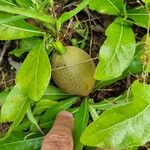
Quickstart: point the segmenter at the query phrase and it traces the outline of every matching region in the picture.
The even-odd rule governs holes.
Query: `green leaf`
[[[49,85],[45,91],[45,92],[42,98],[46,99],[57,100],[67,98],[72,97],[72,95],[68,95],[70,94],[64,92],[58,88],[51,85]]]
[[[44,123],[49,122],[53,120],[54,120],[55,116],[56,118],[57,113],[61,111],[66,110],[72,105],[80,98],[77,97],[74,97],[70,98],[66,100],[60,102],[56,104],[48,109],[47,110],[43,115],[40,120],[40,123]]]
[[[145,7],[141,6],[143,7],[137,7],[130,10],[129,9],[127,13],[128,17],[128,18],[132,19],[136,25],[137,25],[144,28],[148,28],[149,18],[148,14]]]
[[[23,118],[22,122],[19,123],[17,127],[17,130],[21,131],[25,131],[26,129],[26,132],[29,128],[31,124],[31,123],[28,119],[28,118],[24,119]],[[37,128],[36,127],[36,129],[37,129]]]
[[[141,0],[146,4],[150,3],[150,0]]]
[[[11,91],[7,97],[1,109],[1,122],[9,122],[14,121],[23,103],[25,103],[25,102],[27,99],[28,98],[24,96],[20,91],[18,87],[19,86],[15,86]]]
[[[33,112],[35,115],[43,113],[43,112],[57,103],[57,101],[53,101],[48,99],[41,99],[36,105]]]
[[[44,34],[44,32],[42,32],[37,28],[27,23],[23,20],[17,20],[19,21],[15,21],[3,24],[0,24],[0,40],[11,40],[25,38],[36,36],[40,36]],[[0,12],[0,19],[6,19],[12,16],[12,15],[6,13]]]
[[[96,69],[95,75],[95,79],[103,81],[111,80],[116,78],[122,75],[124,71],[129,65],[133,58],[135,51],[135,37],[133,32],[131,26],[125,24],[121,18],[117,18],[107,29],[105,35],[106,33],[107,38],[100,50],[100,55],[99,57],[100,61]]]
[[[0,5],[0,11],[6,12],[9,13],[16,14],[24,16],[31,18],[32,18],[45,22],[53,24],[55,23],[55,19],[54,19],[47,15],[43,13],[36,11],[35,11],[31,9],[23,8],[14,6],[4,5]]]
[[[50,62],[45,50],[43,42],[38,42],[32,49],[23,63],[16,77],[16,83],[19,84],[22,92],[31,99],[35,101],[37,101],[41,98],[49,83],[50,78],[51,74],[51,69]]]
[[[95,108],[90,104],[89,103],[89,108],[90,114],[93,120],[96,120],[98,117],[98,113],[97,113]]]
[[[94,147],[87,147],[86,145],[85,149],[88,150],[97,150],[99,149],[95,149]]]
[[[44,137],[39,137],[35,138],[25,139],[25,135],[26,136],[23,132],[19,131],[14,131],[10,136],[10,137],[5,140],[1,142],[0,143],[0,149],[5,150],[38,150],[40,149],[43,138]]]
[[[103,110],[108,110],[108,109],[120,106],[127,104],[128,104],[128,102],[133,100],[133,95],[128,91],[126,91],[126,92],[122,94],[117,97],[113,97],[106,99],[105,99],[102,101],[98,103],[93,104],[93,108],[96,108],[94,109],[105,111]]]
[[[126,70],[126,72],[128,72],[130,74],[135,74],[142,73],[143,69],[143,65],[141,61],[141,52],[142,54],[141,44],[139,43],[137,43],[135,54],[132,61],[131,62],[129,66]]]
[[[15,129],[22,120],[27,111],[28,107],[29,109],[30,103],[30,102],[27,97],[24,96],[19,89],[18,85],[16,85],[11,91],[7,97],[4,104],[3,105],[1,109],[1,123],[4,122],[9,122],[13,121],[13,122],[9,128],[8,132],[5,134],[4,138],[0,139],[3,140],[9,137],[10,133]]]
[[[81,139],[82,143],[86,145],[104,148],[125,149],[130,148],[135,146],[144,145],[150,138],[150,117],[149,119],[150,111],[150,85],[140,83],[140,82],[136,81],[133,85],[132,88],[132,92],[134,96],[134,99],[126,105],[110,109],[101,114],[100,117],[87,127],[87,128],[82,135]]]
[[[28,18],[20,15],[11,15],[6,13],[0,12],[0,24],[4,24],[16,21],[24,19]]]
[[[44,134],[39,125],[38,124],[38,123],[31,110],[31,109],[30,107],[27,111],[27,116],[31,123],[35,125],[42,135],[44,135]]]
[[[83,145],[84,144],[80,143],[80,138],[82,133],[85,129],[87,126],[87,125],[89,118],[88,102],[86,98],[85,100],[83,100],[79,109],[75,115],[74,126],[74,150],[81,150],[83,149]]]
[[[125,74],[122,74],[121,76],[111,80],[103,81],[97,81],[96,86],[95,84],[95,89],[98,90],[108,86],[109,85],[110,85],[117,82],[118,81],[123,79],[127,76],[126,72]]]
[[[101,13],[113,15],[117,15],[121,13],[123,10],[123,5],[124,7],[123,0],[94,0],[89,4],[89,8],[96,11]]]
[[[3,91],[1,92],[0,93],[0,108],[2,106],[7,97],[9,93],[8,91]]]
[[[16,6],[13,2],[12,0],[0,0],[0,5],[11,5],[9,6],[13,5],[11,6]]]
[[[17,57],[19,57],[23,54],[30,51],[34,45],[37,45],[35,44],[39,41],[40,43],[41,39],[40,41],[39,37],[31,37],[33,38],[22,39],[19,44],[19,48],[17,48],[13,49],[10,53],[9,51],[9,54],[12,54],[16,56]]]
[[[21,6],[24,7],[33,9],[32,8],[33,4],[31,0],[16,0],[16,3]]]
[[[60,30],[61,24],[62,24],[68,20],[72,17],[74,16],[87,6],[92,0],[82,0],[84,1],[80,3],[75,9],[68,12],[66,12],[59,17],[57,21],[57,29]]]
[[[143,66],[141,60],[141,51],[144,49],[141,49],[140,43],[137,43],[135,54],[131,62],[128,67],[123,73],[121,76],[111,80],[105,81],[97,81],[96,86],[95,84],[95,89],[101,89],[118,81],[121,80],[131,74],[137,74],[142,73],[143,69]]]
[[[27,98],[26,101],[24,101],[19,109],[17,114],[15,118],[8,131],[5,135],[3,139],[1,140],[6,139],[10,136],[10,135],[12,131],[16,129],[19,124],[23,119],[30,105],[30,102]]]

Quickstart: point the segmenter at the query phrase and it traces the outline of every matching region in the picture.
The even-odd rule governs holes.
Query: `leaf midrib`
[[[96,135],[100,133],[100,132],[104,132],[106,130],[113,128],[118,125],[124,123],[122,122],[127,122],[132,119],[139,116],[141,114],[148,108],[150,107],[150,103],[149,105],[147,101],[148,106],[147,106],[142,110],[144,111],[142,111],[136,115],[131,117],[116,124],[111,126],[111,127],[106,128],[95,133],[96,134],[91,135],[91,137]],[[144,97],[138,96],[144,101],[146,101],[142,98]]]
[[[8,143],[4,144],[1,144],[0,147],[5,146],[11,145],[14,144],[21,143],[27,141],[29,142],[34,141],[39,139],[43,139],[45,137],[40,137],[38,138],[31,139],[25,140],[24,140],[13,142]]]
[[[118,12],[119,13],[120,13],[119,9],[117,7],[114,3],[109,0],[107,0],[109,4],[110,3]]]
[[[0,24],[3,26],[7,28],[11,28],[24,31],[25,32],[30,32],[35,33],[44,34],[44,32],[40,32],[40,31],[33,30],[22,28],[17,27],[9,25],[4,24]]]
[[[14,122],[16,122],[16,121],[19,117],[21,112],[24,107],[24,105],[27,103],[25,102],[29,99],[26,97],[25,96],[24,101],[20,109],[19,108],[19,112],[18,112],[16,117],[14,121],[13,122],[12,126],[10,126],[10,131],[9,132],[13,129],[15,125],[14,126]]]
[[[52,112],[54,112],[60,109],[62,109],[66,104],[68,107],[69,103],[70,105],[74,103],[75,100],[76,102],[77,98],[72,98],[74,99],[70,100],[64,104],[63,104],[59,107],[56,108],[55,111]],[[45,113],[45,115],[43,115],[43,119],[45,120],[41,121],[44,122],[46,120],[47,122],[47,119],[46,119],[45,119],[47,115],[47,114],[49,111],[48,109]],[[51,108],[54,107],[56,107],[54,106],[58,104],[53,105]],[[52,108],[51,110],[53,110]],[[51,112],[51,114],[52,114],[52,113]]]
[[[39,60],[40,54],[41,53],[43,49],[42,50],[43,43],[41,43],[39,50],[37,54],[36,61],[36,66],[35,75],[32,77],[34,77],[35,87],[35,92],[37,96],[38,91],[38,87],[37,82],[38,84],[37,80],[38,82],[37,78],[38,78],[39,64]]]
[[[113,60],[119,50],[119,47],[122,39],[123,33],[124,28],[122,20],[121,21],[121,30],[118,43],[115,49],[115,51],[112,57],[112,58],[109,62],[109,64],[108,62],[104,70],[101,71],[101,73],[105,72],[108,67],[109,69],[109,65],[113,62]]]

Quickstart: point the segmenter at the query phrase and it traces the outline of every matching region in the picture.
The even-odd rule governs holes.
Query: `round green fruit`
[[[53,53],[52,58],[52,77],[57,86],[64,91],[70,94],[74,95],[87,96],[92,90],[95,84],[94,74],[95,70],[95,65],[93,61],[89,55],[84,51],[78,48],[71,46],[66,46],[66,52],[60,56],[57,52]]]

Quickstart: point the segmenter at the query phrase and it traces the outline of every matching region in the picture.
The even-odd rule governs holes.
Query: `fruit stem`
[[[63,55],[66,51],[66,49],[63,44],[59,41],[56,41],[53,43],[54,47],[59,55]]]

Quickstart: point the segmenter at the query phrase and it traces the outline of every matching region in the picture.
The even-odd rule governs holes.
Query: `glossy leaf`
[[[65,110],[66,110],[72,105],[80,98],[76,97],[73,97],[71,98],[70,98],[66,100],[60,102],[56,104],[48,109],[47,110],[43,115],[40,120],[40,123],[44,123],[48,122],[53,121],[58,112]]]
[[[32,8],[33,4],[31,0],[16,0],[16,3],[21,6],[24,7],[33,9]]]
[[[125,149],[136,146],[143,145],[150,139],[150,117],[149,119],[150,111],[150,85],[140,83],[137,81],[133,84],[132,88],[132,92],[134,96],[134,99],[126,105],[110,109],[106,111],[96,120],[91,124],[87,128],[84,132],[81,138],[82,143],[86,145],[104,148]]]
[[[71,12],[66,12],[59,17],[57,21],[57,29],[60,30],[61,24],[62,24],[68,20],[72,17],[74,16],[88,5],[92,0],[82,0],[84,1],[80,3],[77,7],[78,8],[74,8],[76,9],[69,11]]]
[[[50,78],[51,74],[51,69],[49,59],[44,48],[44,46],[43,42],[38,42],[32,49],[23,63],[16,77],[16,83],[19,84],[22,92],[31,99],[35,101],[37,101],[41,98],[49,83]]]
[[[40,133],[44,135],[44,134],[39,125],[38,126],[38,121],[37,120],[34,116],[31,110],[31,109],[30,107],[27,111],[27,116],[31,123],[35,125],[40,132]]]
[[[2,123],[5,122],[9,122],[13,121],[13,122],[9,128],[8,132],[5,135],[2,139],[0,139],[1,140],[3,140],[7,138],[8,138],[11,133],[18,125],[23,119],[30,105],[30,102],[27,97],[24,96],[20,91],[18,85],[16,85],[11,91],[7,97],[4,104],[3,105],[1,109],[1,118],[0,122]]]
[[[92,120],[96,120],[98,118],[98,114],[95,108],[90,104],[89,105],[89,111],[92,118]]]
[[[150,0],[141,0],[146,4],[150,3]]]
[[[0,20],[0,24],[4,24],[16,21],[26,19],[26,17],[19,15],[5,15],[8,13],[4,13],[0,12],[0,17],[1,15]]]
[[[5,134],[4,139],[7,139],[13,130],[15,130],[19,124],[23,119],[29,107],[31,102],[27,99],[24,103],[23,102],[13,122],[9,128],[8,132]]]
[[[74,150],[81,150],[83,149],[83,145],[84,144],[80,143],[80,138],[82,133],[85,129],[87,126],[87,124],[89,119],[89,115],[88,102],[86,98],[85,100],[83,100],[79,109],[75,115],[74,126]]]
[[[40,36],[44,34],[43,32],[42,32],[37,28],[29,24],[22,20],[18,20],[20,21],[15,21],[3,24],[0,24],[0,40],[11,40],[25,38],[36,36]],[[0,12],[0,19],[6,19],[12,16],[9,14]]]
[[[10,122],[15,120],[16,116],[17,116],[20,109],[27,99],[28,98],[24,96],[20,91],[18,87],[19,86],[15,86],[11,91],[7,97],[1,109],[1,122]]]
[[[127,12],[128,18],[132,19],[136,25],[137,25],[144,28],[148,28],[149,17],[145,7],[141,6],[143,7],[137,7],[132,9]]]
[[[14,131],[11,135],[10,137],[5,140],[1,142],[0,143],[0,149],[5,150],[38,150],[40,149],[43,138],[44,137],[39,137],[35,138],[25,139],[25,135],[26,136],[23,132],[19,131]]]
[[[54,19],[47,15],[43,13],[29,9],[25,8],[18,7],[14,6],[4,5],[0,5],[0,11],[6,12],[9,13],[16,14],[24,16],[31,18],[32,18],[45,22],[53,24],[55,23],[55,19]]]
[[[140,45],[142,44],[138,43],[137,44],[135,54],[127,69],[125,70],[121,76],[111,80],[105,81],[97,81],[96,86],[95,84],[95,89],[101,89],[118,81],[123,79],[129,75],[132,74],[138,74],[142,72],[143,70],[143,65],[141,59],[141,52],[142,50]]]
[[[16,6],[13,2],[12,0],[0,0],[0,5],[11,5],[9,6],[13,5],[11,6]]]
[[[48,99],[41,99],[36,105],[34,109],[33,113],[37,115],[38,114],[40,114],[47,110],[47,109],[51,107],[57,103],[57,101],[53,101]]]
[[[0,106],[2,106],[7,97],[9,93],[8,91],[3,91],[1,92],[0,93]]]
[[[113,15],[117,15],[121,13],[123,11],[123,7],[124,3],[123,5],[123,0],[94,0],[89,4],[89,8],[96,11],[101,13]]]
[[[141,52],[142,54],[141,44],[139,43],[137,43],[135,54],[132,61],[131,62],[129,66],[126,70],[127,73],[130,74],[137,74],[142,73],[143,69],[143,65],[141,59]]]
[[[35,44],[39,41],[40,43],[41,39],[40,41],[39,37],[31,37],[33,38],[22,39],[19,44],[19,48],[17,48],[13,49],[10,53],[9,51],[9,54],[12,54],[16,56],[17,57],[19,57],[23,54],[27,52],[31,52],[30,51],[34,45],[37,45]]]
[[[129,65],[133,58],[135,51],[135,37],[133,32],[131,26],[128,25],[124,23],[122,19],[118,18],[107,28],[105,35],[106,33],[107,38],[100,50],[99,59],[100,61],[96,69],[95,75],[95,79],[103,81],[111,80],[116,78],[122,75],[124,71]]]
[[[21,131],[25,131],[26,130],[27,131],[28,130],[30,125],[31,125],[31,122],[26,118],[27,119],[23,119],[22,122],[19,123],[17,127],[17,130]]]
[[[64,92],[58,88],[51,85],[49,85],[45,91],[45,92],[42,98],[46,99],[57,100],[67,98],[72,97],[72,95],[68,95],[70,94]]]

